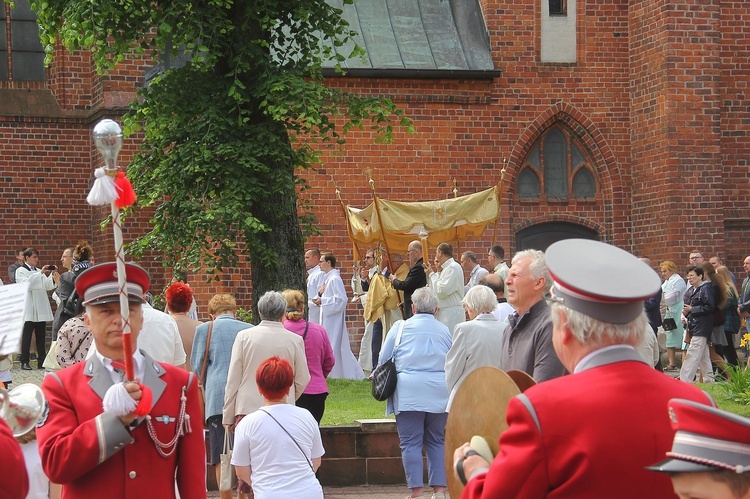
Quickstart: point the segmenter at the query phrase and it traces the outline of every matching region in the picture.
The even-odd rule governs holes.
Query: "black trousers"
[[[320,394],[303,394],[296,400],[296,406],[307,409],[320,425],[325,409],[325,401],[329,393],[325,392]]]
[[[383,339],[383,324],[381,319],[379,319],[373,324],[373,328],[371,340],[372,364],[372,371],[378,366],[379,362],[379,357],[382,345]]]
[[[28,364],[30,357],[30,350],[32,335],[35,335],[35,339],[36,345],[38,366],[41,367],[46,357],[45,345],[46,333],[46,322],[38,322],[26,321],[23,326],[20,362],[23,364]]]
[[[662,372],[663,372],[663,366],[661,360],[661,355],[659,355],[659,359],[655,366],[654,366],[657,371]],[[657,346],[658,344],[658,327],[653,326],[655,325],[650,325],[653,331],[657,338]]]
[[[717,353],[725,358],[728,364],[735,366],[739,366],[739,361],[736,350],[734,346],[734,333],[725,330],[724,332],[728,344],[727,346],[717,345],[715,347]]]

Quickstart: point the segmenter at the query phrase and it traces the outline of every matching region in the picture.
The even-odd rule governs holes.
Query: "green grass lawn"
[[[326,406],[324,416],[321,422],[321,426],[337,426],[354,424],[355,420],[364,419],[385,419],[386,402],[379,402],[372,398],[370,381],[366,380],[357,381],[341,379],[328,379],[329,395],[326,400]]]
[[[715,383],[713,384],[697,384],[698,387],[710,394],[717,404],[720,409],[745,417],[750,417],[750,404],[743,404],[734,402],[728,399],[725,393],[721,388],[721,383]]]
[[[354,424],[355,420],[364,419],[380,419],[385,418],[385,411],[386,403],[376,401],[371,394],[371,384],[368,380],[356,381],[340,379],[328,379],[329,395],[326,401],[326,407],[321,426],[337,426]],[[721,409],[746,417],[750,417],[750,405],[736,403],[728,400],[720,387],[720,383],[714,384],[701,384],[697,385],[711,395]]]

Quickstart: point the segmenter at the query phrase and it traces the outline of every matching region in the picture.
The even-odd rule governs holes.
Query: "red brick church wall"
[[[325,152],[318,170],[303,173],[311,188],[302,194],[311,204],[323,235],[311,237],[307,245],[336,252],[346,282],[352,273],[351,249],[335,189],[339,187],[344,202],[363,207],[373,199],[363,170],[372,168],[377,194],[391,199],[420,200],[453,197],[453,178],[461,195],[499,183],[502,166],[507,165],[502,202],[503,216],[495,228],[477,240],[460,243],[459,250],[474,249],[483,260],[487,247],[497,241],[512,256],[517,230],[547,221],[571,221],[596,231],[600,238],[658,261],[671,258],[681,266],[693,245],[709,253],[719,252],[733,271],[740,272],[742,257],[750,251],[750,180],[747,135],[750,124],[747,95],[750,82],[750,10],[745,3],[713,0],[577,2],[577,63],[571,64],[540,63],[540,8],[538,0],[481,1],[495,65],[503,73],[492,81],[331,78],[329,84],[365,94],[389,96],[414,120],[415,134],[396,129],[392,144],[377,144],[369,130],[352,132],[345,147]],[[10,265],[16,248],[32,244],[42,250],[42,263],[57,261],[63,248],[82,238],[93,240],[99,261],[111,260],[111,234],[98,228],[107,210],[89,208],[84,199],[100,157],[90,138],[94,123],[104,117],[119,118],[141,82],[145,61],[129,61],[107,76],[97,76],[85,51],[68,54],[60,48],[45,83],[0,82],[0,170],[2,174],[0,253]],[[515,185],[525,156],[541,133],[560,121],[585,145],[593,162],[598,190],[595,200],[540,201],[519,199]],[[205,284],[196,276],[191,281],[203,306],[216,290],[236,292],[242,307],[250,308],[251,284],[247,264],[227,272],[221,282]],[[160,291],[172,276],[162,268],[158,255],[148,255],[141,263],[153,273],[155,290]],[[147,230],[150,213],[139,211],[127,219],[127,239]],[[125,165],[137,150],[138,136],[127,140],[119,159]],[[361,312],[352,304],[349,309],[351,327],[359,328]]]

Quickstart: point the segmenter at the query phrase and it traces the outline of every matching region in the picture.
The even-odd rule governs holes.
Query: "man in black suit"
[[[389,277],[395,289],[404,292],[404,309],[403,311],[404,319],[409,319],[412,315],[411,307],[412,303],[411,297],[413,292],[420,288],[426,286],[426,274],[423,266],[422,247],[419,240],[415,240],[409,243],[407,254],[411,265],[405,279],[402,281],[398,279],[391,273]]]

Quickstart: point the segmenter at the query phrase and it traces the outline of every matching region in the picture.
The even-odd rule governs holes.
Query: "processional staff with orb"
[[[87,198],[88,203],[95,206],[111,205],[111,211],[120,306],[123,323],[123,354],[126,380],[131,381],[135,380],[131,331],[129,319],[129,301],[127,291],[127,279],[123,243],[120,209],[131,205],[137,200],[132,185],[117,164],[117,157],[122,147],[123,135],[120,126],[111,119],[103,119],[95,127],[93,133],[95,145],[104,158],[105,166],[95,169],[96,180]],[[119,415],[125,415],[135,410],[137,416],[144,416],[150,411],[152,396],[150,389],[139,383],[143,395],[137,404],[129,395],[123,383],[113,385],[103,400],[103,405]]]

